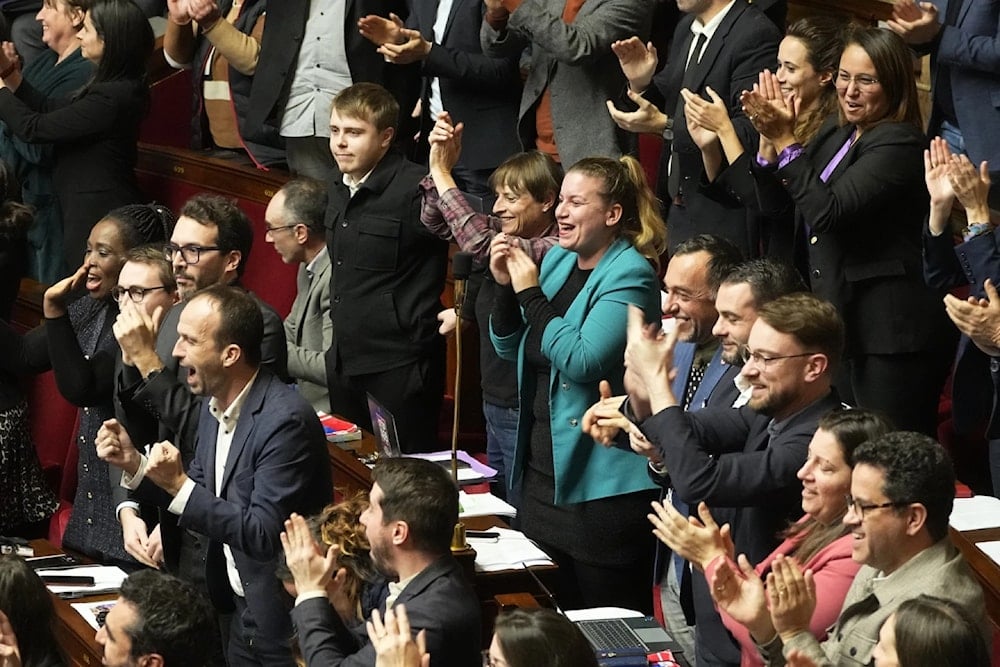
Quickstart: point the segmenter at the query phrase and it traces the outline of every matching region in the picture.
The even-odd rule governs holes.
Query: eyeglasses
[[[775,361],[786,359],[804,357],[810,356],[819,353],[815,352],[810,352],[788,355],[784,355],[766,356],[756,351],[752,351],[745,345],[740,347],[740,356],[745,365],[751,362],[763,368],[767,368],[769,364]]]
[[[166,244],[163,249],[165,258],[169,261],[173,261],[175,255],[179,252],[186,264],[191,265],[197,264],[200,259],[201,253],[211,251],[219,251],[222,249],[218,246],[204,246],[192,245],[178,246],[174,244]]]
[[[132,302],[137,303],[141,303],[147,293],[160,289],[168,289],[163,285],[147,287],[132,286],[127,288],[119,286],[114,287],[110,292],[115,301],[121,301],[122,297],[127,293]]]
[[[868,90],[879,84],[879,79],[864,74],[860,75],[852,76],[846,72],[840,71],[837,76],[837,83],[845,88],[849,87],[852,80],[860,90]]]
[[[278,231],[290,229],[297,227],[299,223],[294,224],[273,227],[265,224],[265,234],[273,234]]]
[[[878,504],[864,504],[854,498],[849,494],[844,496],[847,506],[863,521],[865,517],[865,513],[872,510],[894,507],[904,507],[911,504],[913,501],[901,501],[889,502]]]

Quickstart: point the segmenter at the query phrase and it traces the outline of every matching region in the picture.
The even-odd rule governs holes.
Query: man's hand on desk
[[[155,443],[150,450],[144,475],[154,483],[172,496],[176,496],[188,477],[184,471],[179,450],[168,441]]]
[[[21,667],[20,653],[15,633],[7,616],[0,610],[0,667]]]
[[[134,446],[128,433],[116,419],[105,420],[99,429],[95,441],[96,449],[98,457],[110,464],[121,469],[130,476],[134,476],[141,464],[141,456]]]

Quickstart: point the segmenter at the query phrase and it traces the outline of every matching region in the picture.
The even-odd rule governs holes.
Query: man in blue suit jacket
[[[966,153],[976,165],[985,160],[991,164],[994,174],[989,203],[996,209],[1000,203],[999,174],[995,171],[1000,165],[1000,44],[1000,3],[969,0],[938,0],[917,3],[912,0],[897,0],[889,27],[900,35],[920,53],[932,55],[932,79],[933,105],[928,131],[929,136],[939,135],[947,141],[955,153]]]
[[[139,454],[122,428],[106,428],[98,439],[98,455],[124,470],[122,484],[179,516],[179,525],[207,536],[210,541],[206,563],[206,579],[212,601],[220,612],[232,612],[226,656],[230,665],[294,665],[289,646],[292,631],[285,598],[274,572],[283,520],[293,512],[315,513],[332,499],[332,485],[323,430],[309,404],[259,364],[264,321],[254,299],[238,288],[213,286],[191,298],[177,325],[178,341],[174,349],[193,394],[207,396],[199,419],[195,457],[186,475],[179,450],[167,441],[154,444],[147,457]]]

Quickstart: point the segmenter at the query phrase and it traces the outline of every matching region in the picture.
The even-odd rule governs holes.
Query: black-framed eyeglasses
[[[895,507],[904,507],[913,503],[911,501],[898,501],[875,504],[865,504],[855,499],[848,493],[845,497],[846,505],[863,521],[867,512],[874,510]]]
[[[221,251],[220,246],[204,246],[192,245],[178,246],[174,244],[166,244],[163,249],[165,258],[171,262],[179,251],[186,264],[193,265],[198,263],[203,252],[216,251]]]
[[[110,292],[115,301],[120,301],[126,293],[134,303],[141,303],[147,293],[161,289],[167,289],[165,285],[159,285],[157,286],[145,287],[133,286],[126,288],[119,286],[114,287]]]
[[[294,224],[278,226],[270,226],[265,223],[265,234],[273,234],[278,231],[296,228],[300,223],[296,223]]]
[[[751,351],[749,347],[745,345],[740,347],[740,357],[746,365],[752,361],[763,368],[767,368],[771,362],[787,359],[805,357],[819,353],[815,352],[809,352],[787,355],[776,355],[768,356],[756,351]]]

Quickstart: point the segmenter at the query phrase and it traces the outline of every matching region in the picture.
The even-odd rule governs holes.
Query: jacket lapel
[[[712,71],[719,56],[725,44],[728,34],[739,16],[744,12],[747,5],[737,2],[732,7],[708,42],[699,61],[691,65],[692,72],[687,78],[692,92],[699,93],[702,86],[708,74]]]
[[[225,490],[235,471],[236,465],[254,428],[255,418],[263,407],[263,399],[266,393],[266,387],[271,378],[261,369],[242,408],[228,453],[219,491],[219,497],[225,497]]]

